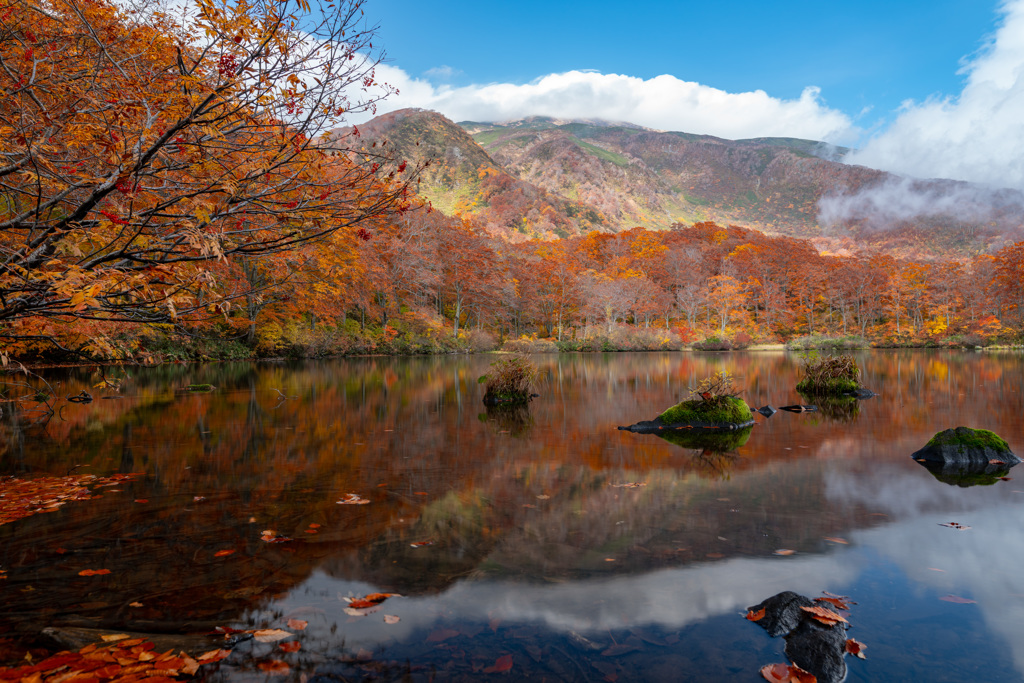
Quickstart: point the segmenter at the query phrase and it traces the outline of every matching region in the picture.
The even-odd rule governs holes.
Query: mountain
[[[535,117],[502,123],[464,122],[457,125],[435,112],[401,109],[360,126],[366,144],[385,138],[409,161],[435,160],[421,179],[420,192],[445,213],[473,213],[493,231],[545,237],[582,233],[594,229],[619,230],[639,226],[658,228],[706,220],[743,225],[765,232],[813,239],[820,248],[835,251],[874,247],[909,256],[956,255],[988,251],[1019,235],[1024,219],[1024,196],[1013,191],[993,191],[949,180],[910,180],[865,167],[841,163],[848,149],[796,138],[761,138],[732,141],[705,135],[658,131],[627,123]]]

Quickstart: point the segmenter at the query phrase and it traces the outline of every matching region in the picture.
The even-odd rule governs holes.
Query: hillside
[[[563,237],[596,229],[619,230],[637,226],[660,228],[703,221],[745,225],[767,233],[809,238],[825,251],[842,252],[872,247],[907,256],[963,255],[988,252],[1021,235],[1024,218],[1024,197],[1012,191],[982,191],[965,183],[940,180],[908,181],[884,172],[839,161],[849,150],[814,141],[791,138],[762,138],[732,141],[705,135],[657,131],[630,124],[534,117],[506,123],[464,122],[457,125],[433,111],[403,110],[379,117],[359,128],[366,146],[385,137],[409,161],[434,160],[421,179],[420,192],[445,214],[475,214],[492,233],[523,237]],[[910,185],[920,196],[937,198],[931,215],[882,215],[871,202],[833,201],[826,225],[822,219],[822,199],[878,191],[877,203]],[[955,201],[961,195],[972,197],[968,202]]]
[[[586,233],[596,229],[614,229],[618,223],[611,223],[592,206],[519,178],[505,170],[462,128],[436,113],[419,110],[401,110],[380,116],[358,127],[358,148],[368,151],[385,139],[396,156],[414,165],[430,162],[419,178],[418,192],[436,208],[449,215],[471,214],[476,216],[490,232],[514,239],[564,237]],[[353,131],[349,128],[333,132],[332,139],[337,140]]]

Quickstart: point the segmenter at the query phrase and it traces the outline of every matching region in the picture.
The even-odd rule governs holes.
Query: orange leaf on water
[[[845,651],[850,654],[858,657],[865,660],[866,658],[863,652],[867,647],[854,639],[847,639],[845,645]]]
[[[261,662],[257,665],[260,670],[272,675],[284,675],[290,673],[290,668],[288,664],[280,660],[270,660]]]
[[[773,683],[788,683],[790,679],[789,665],[781,663],[764,665],[760,670],[761,675],[767,680]]]
[[[280,650],[287,653],[298,652],[301,648],[301,642],[297,641],[290,641],[284,642],[279,645]]]
[[[299,631],[303,630],[307,627],[308,623],[307,621],[296,619],[291,618],[286,621],[288,627],[295,630]]]
[[[746,619],[756,622],[763,618],[765,615],[765,608],[755,611],[750,609],[746,615]]]
[[[230,555],[237,551],[234,549],[225,549],[215,552],[214,555],[216,557],[222,557]]]
[[[108,569],[90,570],[86,569],[88,570],[83,570],[77,573],[81,576],[89,576],[106,575],[112,572]]]

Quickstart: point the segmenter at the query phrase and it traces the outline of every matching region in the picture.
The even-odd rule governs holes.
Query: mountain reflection
[[[0,423],[3,475],[142,472],[145,477],[89,500],[0,527],[6,632],[21,637],[56,624],[155,632],[197,631],[272,614],[319,609],[309,629],[324,629],[323,641],[375,649],[448,621],[521,622],[587,638],[603,630],[649,627],[670,632],[729,617],[779,591],[853,590],[896,566],[917,593],[970,594],[987,626],[1005,648],[1024,621],[1011,571],[1024,557],[1024,535],[1011,523],[1024,499],[1013,480],[964,489],[940,483],[908,457],[936,432],[960,424],[997,431],[1022,453],[1020,379],[1024,365],[1021,355],[894,351],[860,355],[865,384],[880,395],[850,408],[763,418],[726,449],[671,443],[657,437],[619,432],[616,426],[651,418],[679,400],[702,378],[723,368],[733,373],[751,405],[798,403],[799,363],[784,353],[539,356],[541,396],[515,412],[485,409],[478,380],[490,358],[372,358],[320,362],[175,366],[133,370],[117,398],[67,406],[45,426],[27,428],[8,410]],[[341,596],[380,591],[402,593],[400,624],[348,623]],[[75,371],[57,381],[68,396],[98,383],[90,371]],[[858,595],[864,628],[887,629],[875,616],[877,595]],[[78,579],[79,570],[110,568],[111,579]],[[180,389],[190,383],[213,383],[215,392],[195,395]],[[279,545],[260,540],[265,529],[295,540]],[[962,533],[937,525],[951,520],[974,527]],[[351,493],[370,502],[364,505],[337,504]],[[916,602],[909,613],[923,618],[929,611]],[[1011,657],[1019,670],[1024,657],[1014,649]],[[935,628],[957,628],[938,618]]]

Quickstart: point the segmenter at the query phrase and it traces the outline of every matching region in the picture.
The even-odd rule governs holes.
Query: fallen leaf
[[[288,627],[295,630],[300,631],[305,630],[309,622],[303,620],[295,619],[291,618],[286,621]]]
[[[337,504],[346,505],[363,505],[368,504],[372,501],[365,499],[354,493],[348,493],[344,499],[337,501]]]
[[[764,617],[766,612],[765,608],[755,611],[750,609],[746,615],[746,619],[754,622],[758,621]]]
[[[309,528],[313,529],[317,529],[321,527],[321,525],[317,523],[310,523],[309,526]]]
[[[394,624],[400,622],[400,617],[393,615],[384,615],[384,622],[387,624]]]
[[[108,634],[106,635],[102,635],[101,638],[104,642],[115,642],[125,640],[130,638],[130,635],[126,634]]]
[[[428,546],[435,544],[433,540],[425,540],[427,541],[422,541],[410,543],[411,547],[416,548]]]
[[[348,607],[343,609],[344,613],[350,616],[358,617],[362,617],[366,616],[370,612]]]
[[[136,601],[129,604],[129,606],[134,608],[143,607],[142,603]]]
[[[193,498],[193,502],[202,502],[206,500],[206,496],[194,496]]]
[[[231,650],[225,649],[215,649],[202,654],[197,657],[197,660],[204,663],[209,663],[219,661],[225,659],[231,654]]]
[[[796,553],[796,551],[791,549],[778,549],[772,554],[782,556],[788,556],[792,555]]]
[[[511,654],[506,654],[497,658],[493,666],[483,669],[483,673],[499,673],[506,672],[512,669],[513,665],[513,658]]]
[[[78,572],[78,575],[83,576],[89,576],[106,575],[111,573],[110,569],[88,570],[89,569]]]
[[[214,555],[216,557],[222,557],[230,555],[237,551],[234,549],[225,549],[215,552]]]
[[[940,598],[941,600],[953,603],[960,604],[976,604],[975,600],[953,595],[948,595]]]
[[[824,540],[827,541],[840,544],[846,544],[850,543],[847,540],[840,537],[824,537]]]
[[[789,683],[790,679],[790,669],[789,665],[781,663],[764,665],[760,670],[762,677],[773,683]]]
[[[866,646],[853,639],[847,639],[845,645],[845,651],[850,654],[862,659],[866,659],[863,651],[866,649]]]
[[[957,522],[950,522],[948,523],[940,523],[939,525],[944,527],[951,528],[959,530],[967,530],[972,528],[969,526],[963,525]]]
[[[637,488],[648,485],[645,482],[628,482],[630,483],[616,484],[609,484],[610,486],[618,488]]]
[[[280,629],[261,629],[253,632],[254,639],[263,643],[270,643],[279,641],[294,635],[291,632]]]
[[[806,606],[801,606],[801,610],[809,613],[813,618],[821,623],[831,626],[839,622],[848,623],[847,620],[840,615],[826,608],[814,606],[810,607]]]
[[[996,459],[990,459],[988,464],[999,465],[1005,465],[1006,463],[1005,461]]]
[[[846,610],[850,609],[850,605],[857,604],[845,598],[833,597],[821,597],[819,598],[815,598],[815,601],[824,602],[831,604],[837,608],[842,610]]]
[[[391,597],[402,597],[398,594],[384,593],[371,593],[362,598],[345,598],[351,608],[362,609],[375,606],[381,603]]]
[[[260,670],[271,675],[284,675],[290,673],[290,668],[288,664],[280,660],[270,660],[259,662],[258,667]]]
[[[147,499],[135,499],[134,502],[137,503],[143,504],[145,503],[149,503],[149,500]]]
[[[300,641],[295,640],[291,641],[287,641],[282,643],[278,646],[281,651],[288,653],[296,652],[301,649],[301,645]]]

